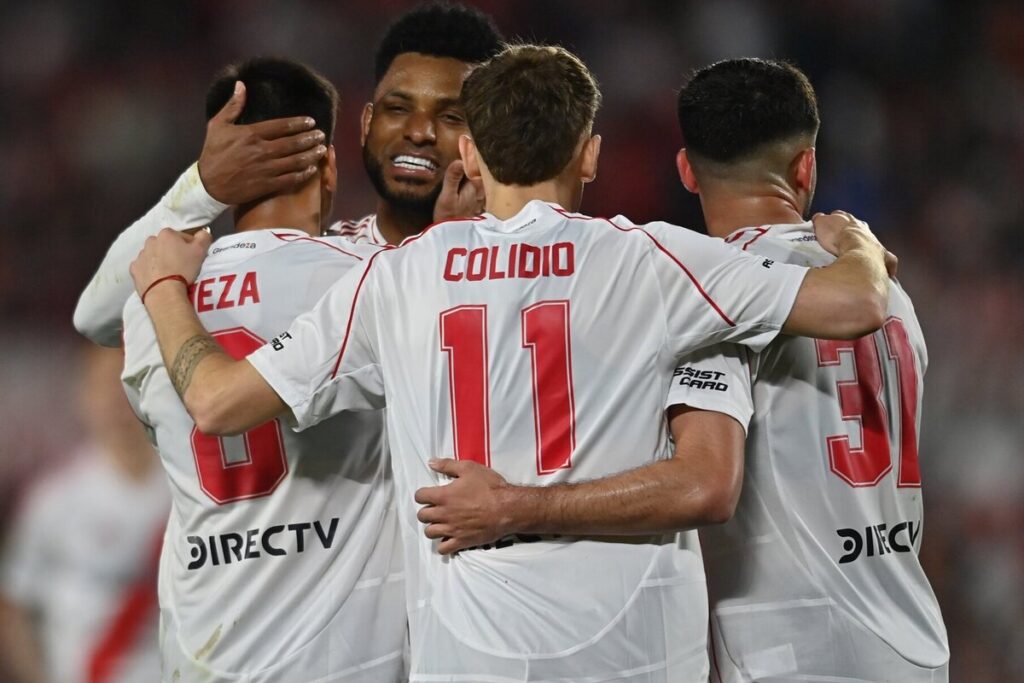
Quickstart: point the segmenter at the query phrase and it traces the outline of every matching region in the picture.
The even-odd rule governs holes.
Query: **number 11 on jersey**
[[[569,301],[559,300],[539,302],[521,310],[522,348],[530,353],[537,473],[543,475],[571,467],[575,443],[575,411],[572,374]],[[441,350],[448,355],[448,374],[455,458],[475,461],[490,467],[490,395],[488,353],[487,305],[465,305],[449,309],[440,313],[440,330]]]

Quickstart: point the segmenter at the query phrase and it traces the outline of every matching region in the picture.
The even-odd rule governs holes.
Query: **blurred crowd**
[[[588,188],[582,210],[595,215],[625,214],[636,221],[663,219],[702,230],[699,204],[679,184],[672,161],[681,142],[675,119],[675,91],[692,68],[729,56],[788,58],[807,72],[822,101],[817,210],[846,209],[866,220],[901,261],[901,280],[914,299],[930,346],[921,455],[927,513],[922,556],[943,608],[952,649],[951,681],[1024,681],[1024,469],[1024,153],[1024,4],[1014,0],[885,0],[696,1],[478,0],[510,38],[563,44],[581,55],[600,80],[605,98],[596,129],[604,137],[599,180]],[[387,22],[412,4],[396,0],[268,3],[237,0],[162,2],[39,0],[0,7],[0,217],[0,343],[4,349],[0,372],[0,540],[5,535],[29,485],[78,451],[85,427],[73,409],[77,341],[69,320],[76,299],[113,237],[147,209],[198,154],[204,134],[203,94],[215,71],[229,61],[258,54],[282,54],[309,62],[336,83],[342,98],[336,135],[341,193],[335,214],[353,219],[372,211],[373,195],[358,154],[358,114],[372,89],[373,49]]]

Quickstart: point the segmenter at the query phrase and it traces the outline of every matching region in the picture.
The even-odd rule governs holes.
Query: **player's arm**
[[[835,212],[829,215],[819,214],[814,217],[815,232],[821,245],[837,257],[836,261],[827,267],[811,269],[804,279],[782,330],[786,334],[824,338],[855,339],[875,331],[884,323],[888,301],[890,277],[895,272],[896,258],[884,249],[864,223],[843,212]]]
[[[166,228],[146,241],[146,246],[131,265],[131,274],[153,325],[164,363],[174,387],[199,429],[208,434],[237,434],[270,420],[286,410],[285,404],[247,361],[231,359],[202,326],[188,296],[187,286],[195,281],[210,242],[209,234],[202,231],[191,237]]]
[[[456,479],[447,485],[419,489],[415,501],[423,505],[418,515],[428,537],[442,539],[438,551],[445,554],[492,541],[512,533],[557,533],[579,535],[622,535],[670,532],[728,521],[734,512],[742,484],[744,428],[735,418],[720,412],[701,410],[679,405],[669,409],[670,426],[676,446],[673,457],[618,474],[586,482],[538,487],[510,485],[494,470],[470,461],[438,460],[431,463],[433,469]]]
[[[153,208],[119,235],[112,244],[96,272],[80,296],[73,318],[76,329],[96,343],[117,347],[121,342],[121,312],[133,289],[128,268],[147,240],[166,227],[187,230],[208,225],[231,204],[239,204],[304,181],[324,151],[322,133],[312,129],[314,123],[307,117],[295,117],[244,125],[234,125],[244,105],[244,87],[240,87],[222,110],[208,122],[206,138],[198,163],[191,166]]]

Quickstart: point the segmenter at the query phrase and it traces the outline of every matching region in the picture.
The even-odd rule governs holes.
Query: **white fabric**
[[[68,467],[41,483],[32,493],[20,515],[16,518],[0,574],[0,589],[8,599],[39,615],[40,636],[50,680],[66,683],[86,683],[91,656],[110,629],[135,581],[144,581],[152,569],[152,557],[166,521],[169,499],[165,478],[158,469],[146,481],[132,482],[100,453],[90,448],[78,456]],[[134,641],[125,651],[125,659],[114,667],[111,683],[151,683],[158,677],[160,664],[157,646],[157,611],[154,607]]]
[[[125,307],[126,363],[123,380],[135,411],[151,430],[171,483],[173,506],[161,563],[160,590],[165,680],[242,681],[249,683],[394,680],[401,670],[406,628],[401,557],[381,411],[345,414],[298,435],[274,422],[287,466],[275,488],[239,489],[217,483],[218,472],[237,485],[260,463],[275,462],[250,455],[242,436],[221,439],[225,465],[207,460],[201,477],[192,436],[194,425],[178,399],[163,365],[148,315],[135,294]],[[308,310],[337,279],[378,250],[337,238],[312,238],[294,229],[241,232],[215,241],[191,294],[202,324],[213,334],[230,329],[233,339],[254,337],[254,346],[288,327],[298,312]],[[248,453],[254,464],[244,465]]]
[[[311,313],[298,318],[281,344],[259,349],[248,359],[291,407],[299,427],[308,427],[341,409],[380,407],[386,394],[399,512],[408,563],[413,679],[485,680],[482,675],[505,671],[497,680],[546,680],[568,675],[577,660],[586,661],[587,680],[605,680],[631,670],[650,682],[699,679],[707,658],[687,659],[688,645],[706,642],[702,580],[699,560],[662,537],[631,542],[549,539],[440,557],[415,519],[414,490],[442,482],[427,466],[427,459],[455,453],[447,346],[474,343],[474,330],[486,335],[488,423],[489,463],[511,482],[538,485],[587,479],[617,472],[669,455],[663,412],[669,376],[679,354],[727,339],[759,347],[771,341],[787,317],[806,269],[745,257],[719,242],[667,223],[626,230],[605,220],[571,214],[536,200],[507,222],[490,216],[440,223],[396,249],[384,250],[335,286]],[[543,313],[568,311],[569,328],[531,318],[552,348],[568,340],[571,383],[574,446],[570,465],[541,475],[534,409],[533,351],[524,339],[525,310],[547,301]],[[455,339],[442,339],[441,321],[486,307],[486,323]],[[555,363],[541,373],[539,396],[546,400],[565,378],[566,365]],[[534,255],[508,266],[513,246],[521,254],[550,254],[531,278]],[[659,603],[682,606],[676,611],[656,608]],[[539,425],[554,417],[539,413]]]
[[[358,220],[341,220],[331,225],[327,231],[329,235],[342,237],[354,243],[387,246],[387,241],[380,232],[375,214],[370,214]]]
[[[734,518],[723,526],[701,530],[714,625],[722,637],[715,642],[719,665],[745,673],[725,680],[749,680],[766,667],[787,681],[797,674],[848,677],[852,680],[930,681],[949,659],[948,642],[938,605],[917,557],[923,509],[920,486],[900,486],[901,409],[897,366],[883,330],[873,336],[884,383],[880,393],[888,425],[892,467],[875,485],[851,486],[830,469],[828,437],[848,436],[855,447],[863,442],[862,422],[841,417],[838,382],[853,382],[856,370],[853,353],[840,353],[839,365],[821,365],[815,340],[781,337],[758,355],[721,346],[727,357],[708,353],[682,362],[692,372],[724,372],[717,388],[674,381],[667,402],[750,416],[743,490]],[[819,267],[834,260],[815,241],[811,224],[760,227],[738,231],[728,238],[735,246],[776,261]],[[888,315],[903,322],[913,351],[918,410],[913,423],[919,428],[923,372],[928,364],[925,343],[909,297],[893,282]],[[855,541],[838,533],[842,529],[858,533],[864,546],[853,560]],[[884,523],[884,548],[870,528]],[[906,552],[894,552],[892,533]],[[781,660],[769,655],[788,652]]]

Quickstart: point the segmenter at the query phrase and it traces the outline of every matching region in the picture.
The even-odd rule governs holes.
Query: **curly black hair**
[[[686,148],[701,157],[720,163],[729,163],[744,158],[762,145],[787,139],[798,134],[816,135],[820,122],[816,95],[805,74],[793,65],[780,61],[750,58],[724,60],[698,70],[679,93],[677,113]]]
[[[481,63],[501,51],[503,39],[492,18],[476,9],[449,2],[431,2],[417,7],[398,18],[389,28],[378,48],[375,58],[375,81],[379,82],[397,56],[409,52],[416,52],[435,57],[447,57],[470,63]]]

